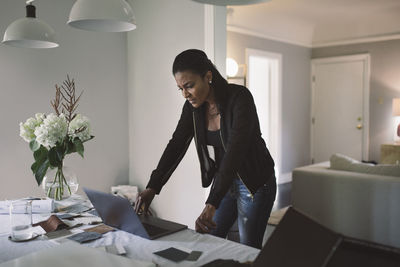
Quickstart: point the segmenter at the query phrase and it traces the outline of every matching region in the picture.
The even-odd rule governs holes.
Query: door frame
[[[362,110],[363,122],[362,149],[362,160],[369,160],[369,116],[370,82],[370,54],[357,54],[355,55],[341,56],[311,59],[311,102],[310,139],[310,149],[311,161],[313,164],[314,154],[314,125],[313,121],[315,112],[315,104],[314,106],[315,98],[315,68],[319,65],[335,63],[351,62],[358,61],[362,61],[364,66],[363,79],[363,106]]]
[[[277,104],[271,107],[271,116],[275,117],[270,119],[273,121],[270,123],[274,123],[278,126],[274,127],[270,127],[270,133],[273,138],[272,142],[276,144],[276,154],[274,159],[277,172],[278,172],[277,179],[277,183],[284,183],[289,181],[287,175],[282,173],[282,163],[281,159],[282,155],[282,103],[282,64],[282,54],[257,49],[245,48],[246,70],[246,85],[247,89],[249,85],[249,72],[249,55],[257,55],[267,57],[271,59],[277,60],[278,66],[278,71],[277,84],[276,88],[272,88],[270,98],[270,102]]]

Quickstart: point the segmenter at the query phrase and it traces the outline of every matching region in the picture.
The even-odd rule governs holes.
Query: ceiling
[[[272,0],[264,3],[242,6],[228,6],[227,13],[227,21],[228,31],[233,31],[304,46],[309,47],[318,47],[330,45],[360,42],[373,40],[400,39],[400,0]]]

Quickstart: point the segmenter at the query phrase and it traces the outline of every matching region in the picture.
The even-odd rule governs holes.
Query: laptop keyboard
[[[142,223],[147,232],[149,236],[155,236],[166,232],[166,229],[161,228],[150,224],[144,223]]]

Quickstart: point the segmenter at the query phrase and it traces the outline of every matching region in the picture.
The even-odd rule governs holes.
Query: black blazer
[[[233,84],[228,84],[220,88],[215,88],[215,96],[220,115],[221,138],[225,153],[218,169],[214,161],[210,158],[207,147],[206,132],[206,104],[194,109],[188,101],[185,102],[180,119],[173,135],[162,155],[157,167],[152,173],[150,180],[146,188],[152,188],[159,193],[185,154],[193,137],[194,138],[200,163],[202,183],[203,187],[207,187],[213,182],[207,202],[217,208],[235,178],[241,179],[252,196],[257,190],[270,179],[275,179],[274,172],[274,162],[261,135],[259,123],[253,98],[249,90],[245,87]]]

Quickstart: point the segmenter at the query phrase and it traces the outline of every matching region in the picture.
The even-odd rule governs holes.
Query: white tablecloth
[[[126,257],[144,261],[156,263],[161,266],[200,266],[216,259],[234,259],[243,262],[254,260],[260,250],[206,234],[200,234],[191,229],[187,229],[155,240],[148,240],[123,231],[115,231],[104,234],[102,238],[83,245],[90,247],[99,247],[118,243],[122,245],[127,252]],[[54,241],[46,240],[44,236],[28,242],[16,243],[8,240],[9,230],[9,215],[0,215],[0,263],[5,262],[23,256],[27,254],[60,245]],[[172,247],[184,249],[189,251],[196,250],[204,252],[196,262],[183,261],[178,264],[158,256],[152,253]],[[44,219],[50,215],[36,214],[34,220]]]

